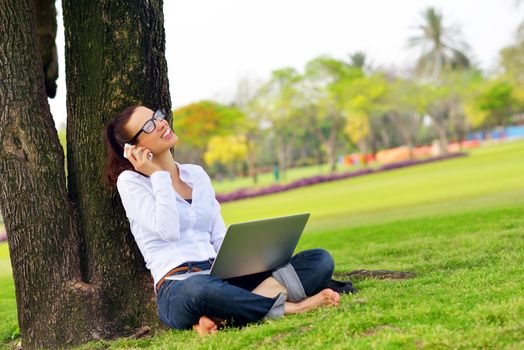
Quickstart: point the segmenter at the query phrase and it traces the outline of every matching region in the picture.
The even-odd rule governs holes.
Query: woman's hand
[[[131,163],[136,170],[150,177],[153,172],[163,169],[161,167],[153,163],[151,159],[148,158],[148,155],[152,153],[150,150],[144,147],[137,147],[133,145],[125,150],[127,154],[127,158]]]

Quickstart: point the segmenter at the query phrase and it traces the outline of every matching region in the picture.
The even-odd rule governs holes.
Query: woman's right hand
[[[126,149],[127,158],[131,163],[136,170],[150,177],[155,171],[162,170],[162,168],[156,164],[151,161],[148,156],[151,152],[150,150],[144,147],[137,147],[133,144],[132,147]]]

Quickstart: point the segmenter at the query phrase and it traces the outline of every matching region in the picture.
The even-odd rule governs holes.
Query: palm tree
[[[367,66],[366,55],[363,51],[358,51],[354,53],[349,55],[350,61],[351,66],[358,68],[362,70]]]
[[[448,27],[444,25],[442,14],[431,7],[422,12],[423,22],[416,27],[419,31],[419,35],[411,37],[408,41],[408,45],[412,47],[422,47],[422,53],[418,59],[415,70],[420,75],[434,79],[438,79],[443,69],[448,68],[454,69],[463,68],[467,68],[471,66],[471,62],[467,55],[469,47],[465,42],[460,39],[462,34],[460,27],[455,25]]]

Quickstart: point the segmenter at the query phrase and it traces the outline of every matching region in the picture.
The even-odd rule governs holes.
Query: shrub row
[[[226,194],[217,194],[216,197],[219,202],[223,203],[242,199],[255,197],[272,194],[298,188],[317,184],[325,182],[334,181],[344,179],[401,168],[438,161],[453,158],[462,157],[467,155],[467,153],[459,152],[423,159],[402,161],[383,165],[375,169],[368,168],[342,173],[325,175],[321,175],[300,179],[287,184],[277,184],[258,189],[245,188]]]

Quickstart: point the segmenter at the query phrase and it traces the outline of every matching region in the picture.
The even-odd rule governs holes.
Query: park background
[[[93,346],[177,348],[190,341],[194,347],[320,347],[330,343],[335,349],[351,342],[357,347],[518,348],[522,345],[524,302],[517,282],[522,280],[523,247],[522,243],[524,126],[524,4],[518,1],[482,1],[478,6],[506,8],[508,20],[478,27],[485,29],[484,38],[503,27],[497,46],[479,59],[454,11],[441,3],[438,7],[407,6],[410,21],[402,50],[410,54],[389,61],[386,54],[372,51],[382,43],[372,39],[360,48],[348,44],[345,52],[314,52],[294,66],[275,64],[265,77],[233,76],[214,79],[235,81],[227,96],[212,97],[216,92],[205,91],[206,82],[190,74],[204,93],[201,97],[184,97],[176,75],[170,77],[174,106],[173,125],[181,140],[174,152],[178,160],[202,164],[213,178],[216,193],[234,198],[221,208],[227,223],[310,210],[313,216],[298,250],[319,246],[329,249],[336,259],[338,277],[358,268],[415,271],[418,277],[406,281],[373,280],[356,281],[361,294],[346,297],[340,311],[322,310],[314,314],[228,332],[213,339],[200,340],[180,331],[128,343],[101,343]],[[2,243],[0,253],[2,277],[0,334],[6,347],[17,343],[16,305],[6,243]],[[60,122],[55,100],[50,100],[61,139],[65,143],[65,132]],[[306,180],[301,188],[277,194],[285,184]],[[260,198],[232,200],[245,194],[264,193]],[[420,160],[445,159],[454,153],[462,156],[420,165]],[[210,46],[209,61],[223,48]],[[470,13],[475,13],[475,3],[465,2]],[[336,181],[336,174],[350,174],[348,179]],[[387,170],[365,175],[361,170]],[[312,186],[320,175],[326,183]],[[369,31],[377,32],[377,20]],[[287,23],[293,23],[290,9]],[[233,55],[225,49],[221,56]],[[383,22],[380,30],[388,31]]]

